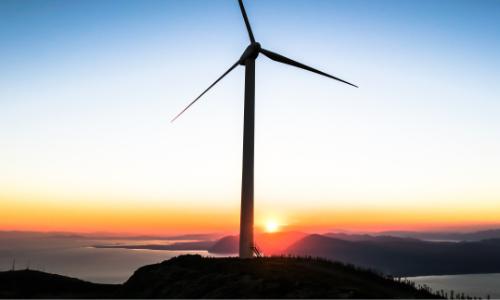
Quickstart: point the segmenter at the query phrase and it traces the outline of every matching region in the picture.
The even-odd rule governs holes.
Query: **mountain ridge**
[[[492,273],[500,272],[500,239],[492,239],[475,242],[433,242],[407,238],[375,239],[355,241],[348,241],[315,234],[306,237],[296,242],[286,249],[286,253],[294,255],[320,257],[352,264],[362,267],[378,270],[390,275],[399,276],[450,275],[457,274]]]

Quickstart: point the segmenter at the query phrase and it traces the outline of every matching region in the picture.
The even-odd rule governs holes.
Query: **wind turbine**
[[[254,128],[255,102],[255,61],[260,53],[275,61],[293,66],[322,75],[355,87],[358,86],[298,62],[284,56],[262,48],[260,43],[256,42],[244,7],[242,0],[238,0],[240,9],[243,17],[250,40],[250,44],[245,50],[239,59],[225,72],[214,82],[178,114],[173,118],[171,122],[175,121],[182,114],[205,94],[210,89],[229,73],[239,65],[245,66],[245,83],[244,106],[243,158],[242,171],[240,230],[239,253],[240,258],[252,258],[255,248],[253,236],[254,204]]]

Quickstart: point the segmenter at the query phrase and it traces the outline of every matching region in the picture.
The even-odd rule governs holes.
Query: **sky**
[[[283,229],[310,231],[347,231],[475,229],[500,226],[500,1],[318,0],[246,0],[245,5],[257,41],[269,49],[359,85],[359,89],[258,56],[256,67],[255,224],[259,229],[271,220]],[[4,1],[0,5],[0,230],[17,230],[157,233],[238,231],[239,218],[243,116],[244,70],[242,66],[233,71],[172,125],[169,120],[236,61],[249,43],[237,2],[228,0],[100,1]]]

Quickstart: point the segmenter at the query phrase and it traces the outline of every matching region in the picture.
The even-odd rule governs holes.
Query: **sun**
[[[269,233],[273,233],[278,231],[280,226],[276,220],[268,220],[265,225],[265,231]]]

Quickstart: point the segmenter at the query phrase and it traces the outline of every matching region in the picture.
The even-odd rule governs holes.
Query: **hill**
[[[120,285],[101,284],[97,284],[69,277],[32,270],[21,270],[19,271],[12,271],[0,272],[0,298],[93,298],[106,298],[110,297],[116,293]]]
[[[96,284],[58,275],[29,270],[0,272],[0,298],[7,298],[440,298],[424,289],[417,289],[413,285],[381,276],[373,272],[338,263],[320,259],[281,257],[271,257],[242,260],[238,258],[204,258],[198,255],[184,255],[157,264],[145,266],[139,269],[123,285]]]
[[[437,296],[423,290],[418,290],[410,285],[380,276],[370,271],[362,270],[339,263],[335,263],[325,260],[305,258],[271,257],[244,260],[237,258],[206,258],[196,255],[185,255],[157,264],[143,267],[136,271],[133,275],[123,286],[120,297],[145,298],[436,298]]]
[[[387,274],[398,276],[442,275],[457,274],[490,273],[500,272],[500,239],[493,239],[476,242],[430,242],[409,238],[383,237],[355,240],[345,240],[319,235],[310,235],[298,241],[289,247],[286,252],[295,255],[321,257],[382,271]]]

